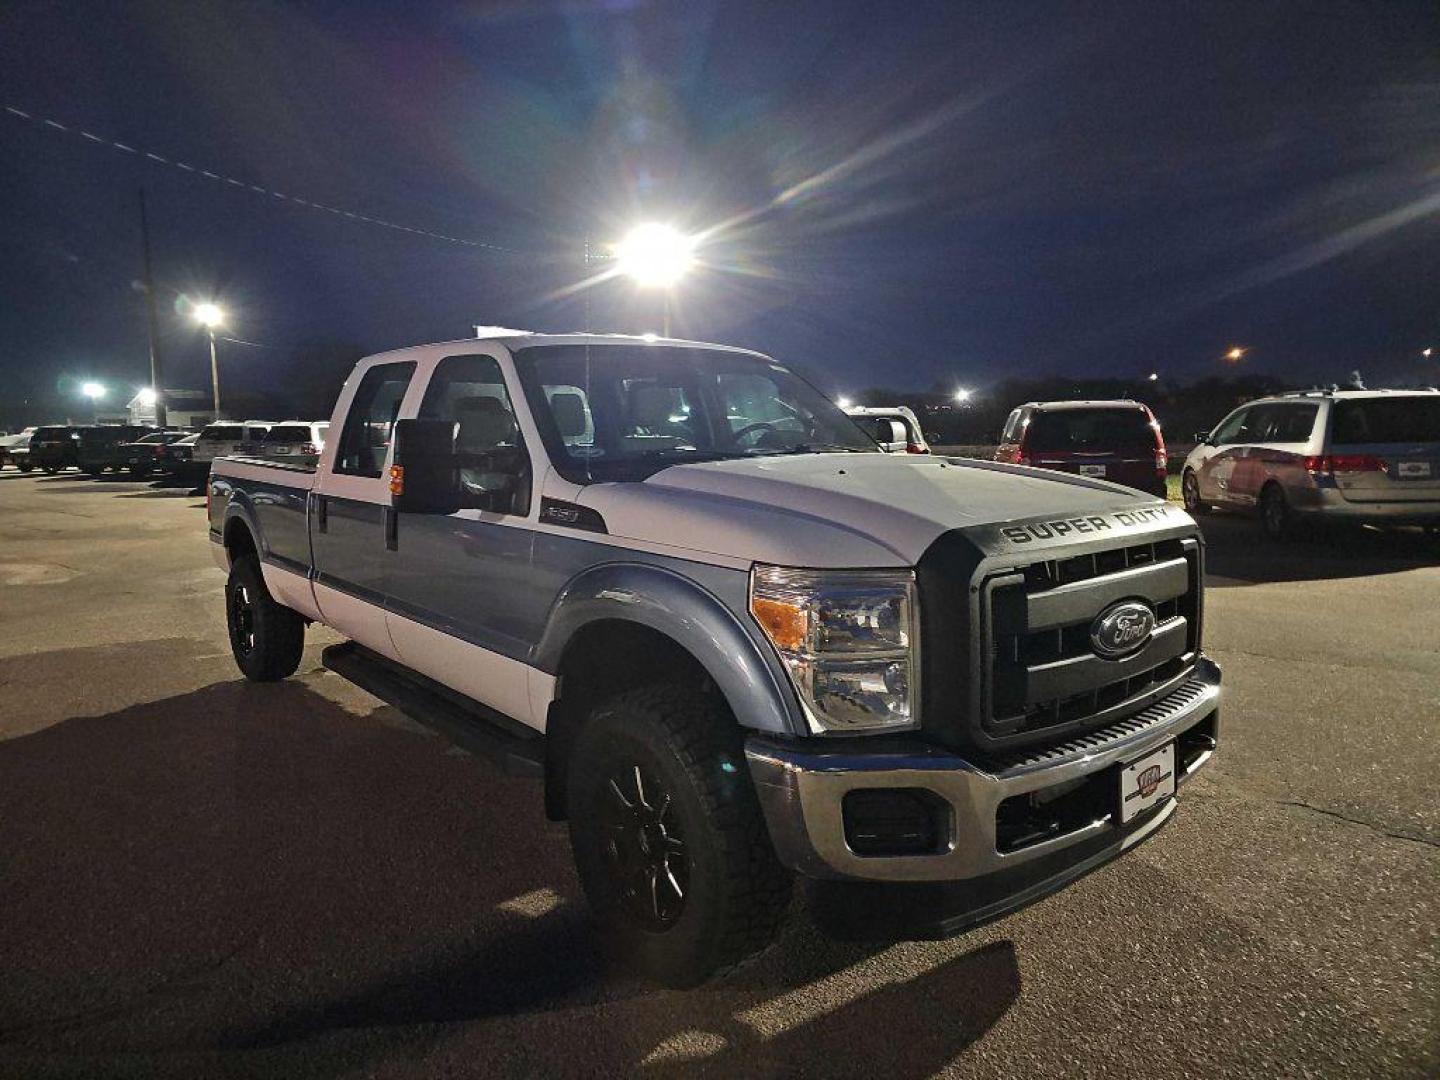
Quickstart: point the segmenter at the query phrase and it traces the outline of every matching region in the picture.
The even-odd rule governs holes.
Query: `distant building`
[[[167,426],[185,428],[200,427],[211,422],[213,411],[209,406],[210,394],[204,391],[166,389],[164,393]],[[127,405],[128,421],[133,424],[152,425],[157,423],[156,403],[143,391],[134,396]]]

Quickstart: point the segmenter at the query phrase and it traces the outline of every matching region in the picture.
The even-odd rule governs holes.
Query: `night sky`
[[[0,398],[43,408],[87,377],[130,388],[148,382],[136,190],[148,190],[168,386],[205,388],[208,355],[184,305],[214,297],[233,315],[221,359],[229,385],[280,391],[298,344],[323,339],[375,350],[466,336],[474,322],[556,331],[658,329],[660,301],[616,279],[577,293],[587,243],[600,252],[633,222],[658,218],[698,232],[723,224],[675,298],[676,334],[756,347],[807,368],[834,394],[871,386],[985,385],[1015,373],[1128,375],[1156,369],[1179,381],[1221,372],[1230,345],[1247,346],[1246,368],[1305,382],[1419,370],[1419,350],[1440,343],[1440,4],[1416,3],[1067,4],[687,2],[564,0],[456,4],[10,3],[0,8],[0,106],[0,140]],[[345,216],[337,210],[475,243],[458,243]]]

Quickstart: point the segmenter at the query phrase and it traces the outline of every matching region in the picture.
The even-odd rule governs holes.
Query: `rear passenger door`
[[[393,526],[388,476],[394,427],[415,373],[415,361],[374,362],[357,370],[342,395],[350,394],[334,453],[328,455],[311,496],[311,541],[316,599],[327,624],[379,653],[396,659],[384,618],[387,531]]]

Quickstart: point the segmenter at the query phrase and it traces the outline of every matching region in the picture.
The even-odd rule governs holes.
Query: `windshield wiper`
[[[847,445],[827,443],[803,443],[777,450],[760,450],[752,453],[762,456],[792,455],[810,453],[834,452],[863,453],[878,452]]]

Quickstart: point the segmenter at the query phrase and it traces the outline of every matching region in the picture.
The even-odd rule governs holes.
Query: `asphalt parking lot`
[[[855,1075],[860,1076],[1433,1076],[1440,1072],[1440,983],[1436,963],[1440,870],[1440,649],[1440,549],[1418,536],[1366,536],[1265,546],[1252,522],[1209,518],[1207,643],[1227,677],[1222,753],[1182,794],[1180,813],[1156,839],[1055,896],[986,928],[942,943],[838,944],[817,934],[800,899],[785,938],[754,964],[695,992],[660,992],[607,971],[595,955],[563,828],[545,823],[538,786],[499,775],[318,666],[330,634],[313,630],[299,677],[270,687],[242,683],[229,656],[222,616],[222,576],[209,559],[201,499],[162,484],[6,472],[0,473],[0,1075],[15,1076]]]

